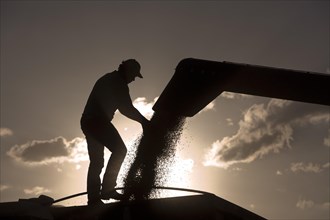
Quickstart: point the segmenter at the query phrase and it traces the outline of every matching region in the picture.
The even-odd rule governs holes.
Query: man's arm
[[[125,86],[121,86],[117,89],[116,93],[118,102],[118,106],[117,106],[120,113],[133,120],[138,122],[142,125],[143,129],[148,125],[149,121],[133,106],[131,98],[129,93],[129,89],[126,83]]]
[[[120,113],[133,120],[139,122],[142,126],[144,130],[149,123],[149,120],[147,119],[133,106],[132,101],[127,88],[127,90],[122,92],[121,94],[118,109]]]
[[[133,120],[139,122],[144,128],[149,122],[149,120],[144,117],[133,105],[131,102],[130,102],[123,105],[118,108],[118,109],[120,113]]]

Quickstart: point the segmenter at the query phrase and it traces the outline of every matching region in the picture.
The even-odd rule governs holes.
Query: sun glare
[[[172,160],[169,167],[168,166],[167,172],[164,178],[162,187],[188,188],[192,187],[191,186],[191,175],[193,171],[194,161],[191,159],[184,159],[179,155],[177,154],[169,160]],[[136,150],[136,146],[134,146],[134,141],[129,141],[127,145],[128,152],[124,161],[117,180],[117,187],[124,187],[124,180],[132,162],[134,161]],[[155,198],[161,198],[170,197],[181,196],[189,194],[189,193],[181,191],[173,190],[157,189]],[[105,152],[105,164],[110,156],[110,152]],[[103,171],[101,175],[102,176],[104,171]]]
[[[185,188],[190,188],[191,186],[191,180],[190,176],[191,176],[194,164],[194,161],[191,159],[183,159],[177,155],[174,159],[174,160],[173,164],[168,171],[168,175],[164,184],[164,186],[168,187]],[[162,197],[169,197],[182,196],[187,195],[187,192],[170,190],[161,190],[160,195]]]

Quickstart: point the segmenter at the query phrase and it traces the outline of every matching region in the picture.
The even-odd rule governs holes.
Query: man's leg
[[[104,163],[104,158],[103,160],[104,152],[104,148],[103,144],[102,144],[94,139],[94,138],[87,136],[86,138],[88,149],[88,150],[90,161],[87,178],[87,189],[88,199],[89,203],[97,202],[100,201],[100,191],[101,185],[100,174],[102,170]]]
[[[106,135],[101,138],[103,144],[111,151],[111,155],[107,165],[105,173],[103,179],[102,188],[102,192],[107,192],[111,190],[115,187],[117,183],[116,184],[117,177],[124,159],[126,155],[127,151],[126,147],[120,135],[114,126],[110,123],[109,123],[107,127],[107,130]]]

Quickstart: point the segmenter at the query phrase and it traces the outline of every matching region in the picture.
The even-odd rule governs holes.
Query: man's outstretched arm
[[[118,108],[119,112],[129,118],[140,123],[144,129],[149,123],[149,120],[144,117],[133,105],[132,103],[126,103],[126,105],[123,105]]]

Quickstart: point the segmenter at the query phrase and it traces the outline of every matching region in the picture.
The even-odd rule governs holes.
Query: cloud
[[[325,168],[329,168],[330,166],[330,162],[325,163],[322,167]]]
[[[324,138],[323,144],[328,147],[330,147],[330,129],[328,129],[328,136]]]
[[[329,210],[330,208],[330,202],[325,202],[321,204],[320,207],[321,209],[325,210]]]
[[[2,128],[4,127],[0,128],[0,137],[11,136],[13,135],[13,131],[12,130],[8,128]]]
[[[315,164],[311,163],[305,164],[301,162],[297,162],[299,163],[291,163],[290,170],[293,172],[307,172],[318,173],[322,172],[323,169],[321,168],[324,167],[318,164]]]
[[[154,113],[154,112],[152,109],[152,108],[158,99],[159,97],[154,98],[154,100],[150,102],[149,103],[145,97],[137,97],[133,102],[134,107],[138,109],[141,113],[143,115],[147,118],[150,119]],[[215,101],[211,102],[203,109],[202,109],[199,113],[205,112],[211,110],[215,110]]]
[[[45,194],[51,192],[49,189],[39,186],[36,186],[30,189],[24,189],[24,193],[28,195],[38,195]]]
[[[212,144],[210,149],[206,152],[204,163],[205,166],[215,166],[225,168],[237,163],[248,163],[271,153],[278,153],[284,148],[291,148],[291,145],[294,128],[309,125],[315,125],[321,123],[329,123],[329,113],[327,108],[323,108],[316,105],[277,99],[272,99],[266,104],[257,104],[253,105],[244,112],[243,118],[239,123],[239,128],[236,134],[225,137],[221,140],[217,140]]]
[[[200,111],[197,113],[200,114],[207,111],[211,110],[215,110],[215,101],[213,101],[211,102]]]
[[[276,173],[276,175],[283,175],[283,173],[281,171],[277,170]]]
[[[227,99],[236,99],[249,98],[253,97],[253,96],[245,94],[238,93],[228,92],[224,91],[226,92],[222,92],[220,96],[221,97]]]
[[[141,112],[141,114],[150,119],[154,112],[152,109],[153,105],[154,105],[158,98],[157,96],[152,102],[148,103],[146,98],[144,97],[138,97],[133,101],[133,105]]]
[[[4,185],[0,184],[0,192],[1,192],[10,188],[12,187],[8,185]]]
[[[297,203],[296,202],[296,207],[303,210],[311,208],[315,205],[314,201],[310,200],[306,200],[301,198],[300,197]]]
[[[26,143],[22,145],[16,145],[10,148],[7,155],[19,162],[23,163],[27,165],[42,165],[52,163],[61,163],[65,162],[78,163],[82,161],[87,161],[88,157],[87,148],[85,139],[77,137],[70,141],[68,141],[63,137],[58,137],[53,139],[40,141],[41,140],[36,140]]]
[[[232,119],[231,118],[227,118],[226,121],[228,126],[233,126],[234,124]]]
[[[250,204],[249,206],[253,211],[256,207],[255,204]]]
[[[300,197],[297,202],[296,205],[296,207],[302,210],[311,209],[311,208],[319,210],[324,210],[328,211],[330,207],[330,202],[317,203],[311,200],[305,199],[304,199]]]

